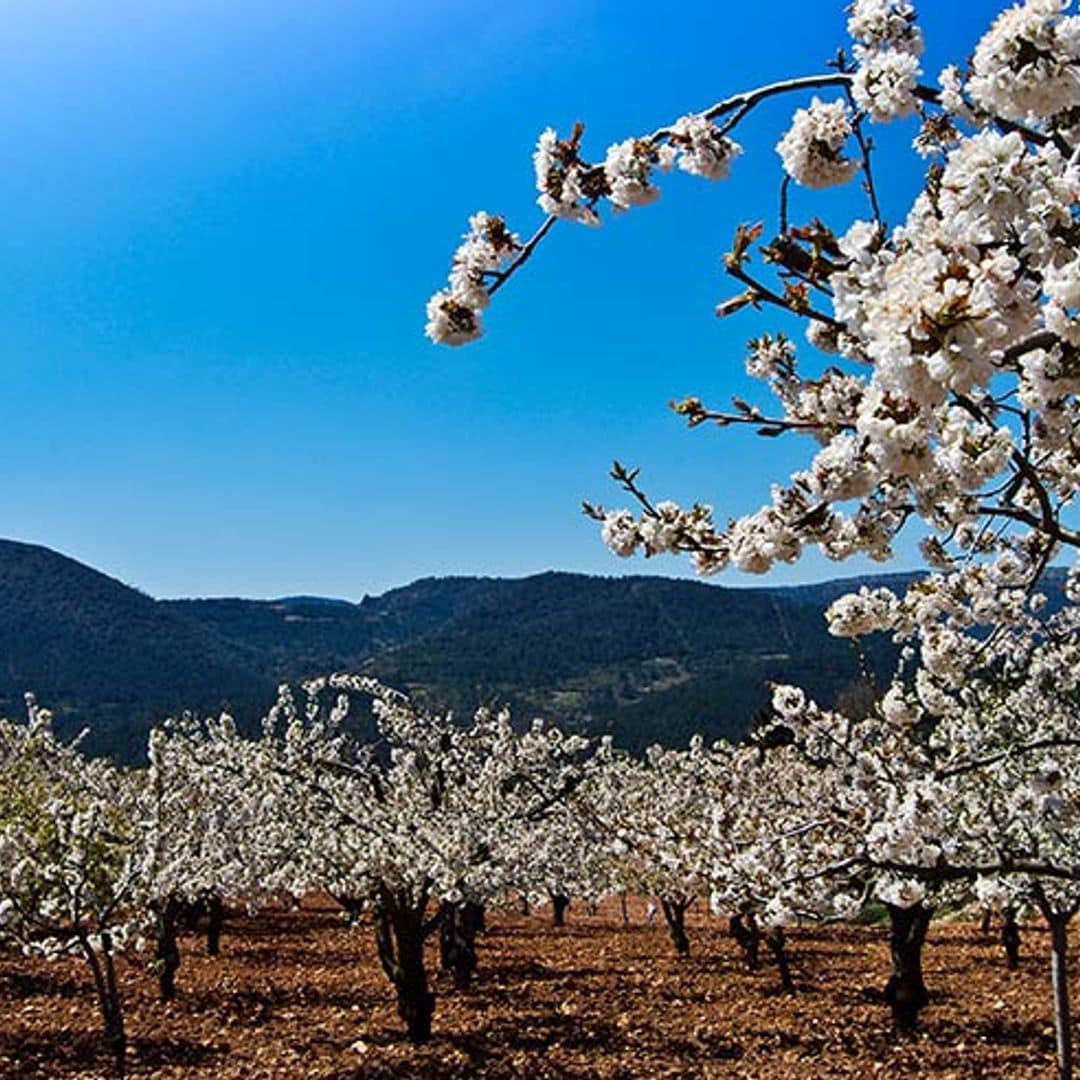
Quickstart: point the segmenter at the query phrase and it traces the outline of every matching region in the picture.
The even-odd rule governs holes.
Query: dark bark
[[[620,907],[623,927],[625,928],[629,926],[629,920],[628,899],[626,891],[619,893],[620,903]]]
[[[1063,910],[1056,909],[1050,902],[1040,884],[1036,882],[1034,886],[1035,897],[1041,913],[1049,926],[1051,934],[1051,975],[1054,1009],[1057,1076],[1059,1080],[1073,1080],[1071,1015],[1068,980],[1068,925],[1078,909],[1075,904]]]
[[[220,941],[224,920],[224,906],[221,897],[215,894],[207,898],[207,956],[216,957],[220,954]]]
[[[155,911],[155,963],[159,986],[159,1001],[166,1002],[173,1000],[175,996],[175,984],[176,974],[181,962],[177,936],[177,927],[182,911],[182,905],[176,897],[170,897]]]
[[[443,901],[439,912],[440,958],[442,970],[453,973],[455,987],[460,990],[466,990],[470,988],[477,964],[476,947],[476,936],[483,930],[485,923],[485,911],[483,905],[470,901],[455,903]]]
[[[570,905],[571,899],[567,896],[562,894],[550,893],[552,905],[552,925],[555,927],[561,927],[565,926],[566,918],[566,913]]]
[[[91,969],[103,1022],[103,1036],[105,1045],[112,1058],[114,1075],[122,1080],[126,1073],[126,1037],[122,1004],[116,980],[111,935],[106,931],[101,933],[100,954],[93,948],[86,934],[80,934],[79,941],[83,954]]]
[[[178,901],[178,922],[188,933],[194,933],[198,928],[200,920],[206,913],[206,903],[204,898],[195,901],[183,900]]]
[[[989,937],[991,932],[992,910],[989,906],[983,909],[980,927],[980,931],[983,937]]]
[[[756,971],[759,967],[760,931],[753,910],[745,906],[739,913],[731,917],[729,921],[729,934],[737,943],[742,951],[747,970]]]
[[[426,1043],[430,1038],[436,996],[428,988],[423,952],[424,938],[437,922],[425,923],[426,895],[418,902],[414,901],[405,890],[380,889],[375,906],[374,921],[379,959],[396,992],[398,1012],[406,1027],[408,1038],[415,1044]]]
[[[354,926],[360,923],[364,909],[365,903],[363,899],[344,895],[335,895],[334,898],[346,914],[350,926]]]
[[[671,940],[678,956],[687,958],[690,954],[690,944],[685,929],[685,913],[690,902],[682,898],[670,899],[661,898],[661,905],[668,928]]]
[[[928,1004],[929,997],[922,975],[922,951],[933,910],[921,903],[906,908],[886,903],[890,919],[890,945],[893,970],[884,990],[885,999],[889,1003],[896,1026],[902,1033],[916,1030],[920,1011]]]
[[[1051,941],[1052,985],[1054,1001],[1057,1067],[1059,1080],[1071,1080],[1073,1073],[1072,1062],[1071,1012],[1069,999],[1068,976],[1067,935],[1068,917],[1057,913],[1051,923]]]
[[[1011,971],[1018,970],[1021,938],[1014,908],[1007,907],[1004,914],[1004,920],[1001,932],[1001,940],[1006,953],[1007,963],[1007,969]]]
[[[772,928],[766,932],[765,939],[777,965],[782,987],[787,993],[794,993],[796,988],[791,973],[789,959],[786,948],[786,937],[783,928],[778,926]]]

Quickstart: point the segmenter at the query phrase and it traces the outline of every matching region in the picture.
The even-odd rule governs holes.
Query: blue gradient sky
[[[5,536],[55,547],[159,596],[318,593],[356,598],[431,573],[523,574],[550,568],[603,572],[687,572],[674,560],[622,563],[606,553],[578,500],[620,501],[605,475],[613,456],[639,466],[652,493],[743,513],[766,499],[769,481],[804,459],[806,448],[729,433],[684,430],[665,403],[691,392],[717,403],[741,391],[743,342],[776,322],[751,315],[718,323],[710,310],[728,291],[717,261],[737,221],[775,215],[778,166],[772,147],[795,103],[766,111],[740,136],[747,150],[732,181],[718,185],[673,175],[659,203],[608,222],[599,231],[562,227],[488,313],[488,337],[468,350],[435,349],[422,336],[424,300],[445,278],[449,256],[472,210],[502,211],[521,233],[537,224],[530,157],[539,130],[585,120],[590,153],[746,86],[817,70],[846,38],[840,2],[751,4],[552,0],[542,3],[332,0],[8,0],[0,49],[0,209],[0,337],[7,405],[0,441]],[[998,3],[921,3],[929,72],[968,54]],[[918,181],[922,166],[913,155],[881,176],[888,215],[895,221]],[[797,194],[792,216],[851,212],[846,195],[815,199]],[[773,580],[808,580],[856,570],[809,558]],[[906,145],[913,130],[902,126],[879,133],[882,147]],[[726,584],[762,583],[733,573]]]

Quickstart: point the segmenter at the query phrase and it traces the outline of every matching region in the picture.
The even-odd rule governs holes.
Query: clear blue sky
[[[8,0],[0,46],[0,214],[0,340],[7,405],[0,440],[5,536],[55,547],[158,596],[317,593],[355,598],[434,573],[524,574],[545,569],[686,573],[676,560],[624,563],[607,554],[578,500],[621,501],[605,474],[613,456],[640,466],[650,492],[737,513],[760,505],[772,479],[803,459],[808,447],[681,427],[665,402],[692,392],[718,403],[745,387],[742,343],[772,323],[755,315],[718,322],[710,310],[728,291],[717,262],[736,222],[775,214],[778,166],[772,147],[794,102],[746,129],[735,177],[722,185],[673,175],[660,202],[592,229],[561,227],[490,311],[485,341],[461,351],[430,346],[422,335],[425,298],[445,280],[449,256],[472,210],[502,211],[521,233],[537,224],[530,155],[539,130],[585,120],[590,153],[747,86],[818,69],[845,39],[842,4],[817,0],[763,4],[589,0],[420,2],[410,0]],[[984,0],[919,4],[928,44],[927,72],[967,55],[999,5]],[[883,194],[893,221],[918,181],[920,165],[886,175]],[[808,580],[857,570],[810,559],[773,580]],[[844,209],[843,197],[820,201],[798,195],[795,217]],[[904,146],[911,127],[880,134]],[[762,583],[733,573],[724,583]]]

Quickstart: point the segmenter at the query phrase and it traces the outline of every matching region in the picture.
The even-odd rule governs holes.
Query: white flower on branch
[[[1080,16],[1067,16],[1062,13],[1069,5],[1069,0],[1028,0],[1004,11],[977,45],[971,63],[972,74],[967,83],[968,94],[983,108],[1011,120],[1023,122],[1030,117],[1051,117],[1080,105]]]
[[[916,13],[913,5],[903,0],[857,0],[851,5],[847,28],[849,35],[862,47],[868,49],[895,49],[917,56],[921,54],[923,47],[922,35],[916,23]]]
[[[569,140],[560,140],[553,128],[547,128],[540,135],[533,158],[538,194],[537,203],[545,213],[591,225],[598,225],[600,220],[591,203],[590,195],[586,190],[589,167],[577,156],[581,131],[580,124]],[[597,190],[592,192],[593,196],[603,193]]]
[[[743,151],[740,145],[721,133],[720,129],[712,120],[700,115],[689,115],[681,118],[670,127],[669,140],[679,149],[678,166],[683,171],[712,180],[724,179],[729,175],[731,164]]]
[[[662,162],[657,149],[650,140],[631,138],[609,147],[604,164],[604,172],[610,191],[609,197],[612,204],[617,210],[625,210],[631,207],[646,205],[656,200],[660,194],[660,190],[651,180],[652,169]]]
[[[869,54],[857,69],[852,85],[852,93],[858,106],[875,121],[882,122],[911,115],[917,109],[917,99],[914,93],[921,70],[917,58],[910,53],[894,49],[887,49]]]
[[[776,146],[786,173],[800,185],[811,188],[823,188],[848,182],[859,168],[858,161],[844,156],[844,146],[853,132],[848,105],[841,99],[827,104],[815,97],[809,107],[795,111],[791,126]]]

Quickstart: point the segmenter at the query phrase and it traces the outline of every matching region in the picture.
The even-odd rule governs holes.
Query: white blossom
[[[799,184],[812,188],[821,188],[846,183],[858,170],[858,161],[844,156],[844,146],[853,131],[847,105],[841,100],[825,104],[815,97],[809,108],[796,110],[791,126],[776,146],[787,174]]]

